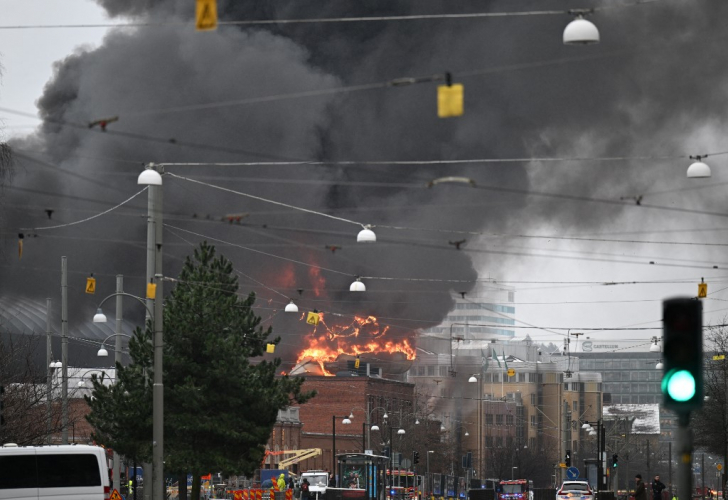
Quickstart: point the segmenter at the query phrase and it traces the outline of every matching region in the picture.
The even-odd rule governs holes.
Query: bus
[[[521,479],[515,479],[511,480],[501,480],[499,484],[497,495],[498,495],[498,500],[533,500],[533,483],[531,480]]]
[[[415,473],[412,471],[401,469],[394,469],[390,470],[387,470],[388,486],[387,500],[412,500],[417,498],[417,483]]]

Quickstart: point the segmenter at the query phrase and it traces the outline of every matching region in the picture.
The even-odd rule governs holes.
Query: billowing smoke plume
[[[110,15],[151,22],[149,26],[114,30],[99,48],[79,51],[59,63],[38,104],[45,122],[36,135],[16,143],[19,173],[4,202],[7,249],[21,230],[75,221],[107,209],[137,191],[136,177],[145,162],[249,162],[269,160],[311,161],[614,156],[662,156],[714,148],[713,137],[686,137],[685,131],[699,121],[722,123],[726,100],[720,25],[728,7],[717,1],[687,7],[671,1],[608,10],[592,17],[604,35],[601,46],[565,47],[560,38],[569,16],[537,16],[488,19],[225,27],[204,34],[172,23],[192,20],[194,2],[98,0]],[[468,249],[486,248],[490,241],[445,232],[451,229],[490,232],[518,232],[545,222],[556,231],[595,226],[622,217],[623,207],[523,195],[528,190],[615,199],[653,185],[667,163],[624,162],[500,163],[400,166],[175,166],[169,172],[376,226],[418,227],[423,231],[375,228],[379,241],[374,245],[356,245],[358,226],[273,206],[172,178],[165,177],[165,223],[196,234],[170,228],[165,234],[165,274],[173,277],[195,244],[207,238],[242,271],[242,289],[259,293],[259,312],[284,338],[284,357],[294,361],[306,323],[280,311],[288,299],[260,286],[260,282],[297,301],[301,310],[378,317],[397,336],[408,339],[415,330],[438,324],[452,306],[451,292],[467,292],[478,275]],[[146,194],[121,209],[91,222],[52,231],[27,230],[22,261],[7,251],[1,293],[38,300],[59,294],[61,255],[70,257],[72,325],[87,322],[99,298],[114,291],[114,274],[124,274],[127,291],[144,293]],[[467,6],[432,0],[415,1],[328,2],[284,0],[264,2],[219,2],[221,20],[423,14],[455,12],[565,9],[563,2],[486,2]],[[437,119],[435,83],[241,104],[240,100],[446,73],[465,85],[466,109],[463,118]],[[441,281],[366,280],[367,292],[358,296],[347,291],[355,276],[428,279]],[[483,275],[500,276],[509,261],[478,253]],[[448,174],[473,178],[479,188],[442,184],[427,189],[428,182]],[[92,271],[99,280],[99,294],[92,298],[83,293],[84,278]],[[86,124],[118,116],[104,131]],[[125,314],[137,321],[143,313],[132,303]],[[223,222],[229,214],[245,214],[239,222]],[[671,175],[683,175],[683,163],[673,167]],[[319,271],[291,262],[301,261],[323,268]],[[453,242],[467,239],[459,251]],[[290,259],[282,260],[243,247]]]

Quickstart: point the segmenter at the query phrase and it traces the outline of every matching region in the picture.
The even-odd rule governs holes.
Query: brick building
[[[389,439],[386,435],[392,425],[411,430],[418,417],[414,416],[415,385],[409,383],[373,377],[307,377],[303,387],[304,391],[316,390],[317,396],[298,408],[298,415],[301,423],[300,448],[321,448],[323,455],[306,460],[300,464],[300,470],[315,469],[331,470],[332,464],[333,431],[336,426],[336,453],[356,452],[361,453],[366,449],[380,450],[383,442]],[[350,415],[355,416],[348,425],[343,424],[342,420]],[[375,423],[380,427],[380,431],[372,431],[368,428]],[[385,412],[390,417],[386,420],[382,418]],[[365,425],[369,416],[370,426]]]

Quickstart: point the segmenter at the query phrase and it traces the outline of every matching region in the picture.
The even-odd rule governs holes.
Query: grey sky
[[[41,99],[51,62],[70,54],[77,44],[99,45],[101,30],[27,30],[22,33],[0,31],[5,70],[0,101],[4,107],[24,110],[37,98],[48,121],[39,134],[16,146],[21,150],[47,153],[46,160],[80,175],[102,179],[103,187],[48,173],[25,161],[14,185],[65,193],[69,198],[41,197],[64,223],[105,208],[99,199],[121,201],[136,191],[135,173],[147,161],[251,161],[282,158],[317,160],[388,160],[539,157],[556,158],[626,157],[630,160],[501,163],[465,166],[174,168],[172,172],[368,223],[426,229],[430,231],[376,229],[383,244],[365,250],[352,244],[357,228],[249,202],[175,180],[164,184],[172,225],[240,244],[256,244],[273,253],[352,273],[327,277],[329,289],[344,290],[353,276],[453,279],[494,278],[516,288],[517,319],[531,325],[571,328],[660,327],[661,299],[677,295],[695,295],[700,276],[710,283],[711,300],[705,302],[706,324],[723,321],[725,271],[724,247],[631,243],[627,240],[722,243],[728,222],[712,213],[726,213],[722,191],[724,156],[708,158],[714,177],[706,182],[685,179],[688,158],[655,159],[726,150],[722,132],[727,74],[720,63],[724,37],[720,19],[727,7],[710,0],[689,5],[670,0],[614,9],[591,16],[603,35],[598,46],[563,47],[560,37],[569,16],[532,16],[501,19],[239,29],[226,27],[214,33],[196,33],[170,26],[113,32],[101,47],[69,57]],[[369,280],[369,301],[330,291],[326,308],[385,316],[391,324],[411,326],[444,314],[450,302],[443,293],[463,285]],[[466,113],[461,119],[434,119],[435,84],[244,106],[226,106],[202,112],[160,112],[167,108],[436,74],[450,70],[466,87]],[[338,16],[344,5],[317,11],[314,2],[280,1],[267,4],[268,10],[220,5],[230,19]],[[77,270],[138,275],[144,260],[97,243],[74,257],[88,268]],[[85,239],[84,230],[64,230],[49,238],[29,242],[22,266],[55,269],[60,251],[74,249],[73,238]],[[221,246],[243,271],[282,290],[285,265]],[[152,20],[184,18],[189,13],[172,2],[107,2],[114,12]],[[16,263],[11,254],[16,228],[45,226],[41,207],[28,203],[26,212],[8,213],[4,221],[8,267]],[[346,15],[460,12],[449,4],[433,1],[417,3],[391,2]],[[41,17],[31,10],[3,24],[83,23],[104,18],[97,6],[79,1],[78,18]],[[108,225],[88,225],[100,238],[143,241],[142,220],[119,217]],[[109,130],[176,141],[174,146],[60,126],[58,121],[84,123],[115,115],[122,116]],[[193,216],[255,211],[243,234],[191,220]],[[509,11],[571,8],[566,1],[479,4],[478,10]],[[450,185],[413,189],[394,184],[424,184],[443,174],[476,178],[478,189]],[[587,333],[594,339],[625,340],[648,339],[660,330]],[[306,268],[296,268],[289,292],[311,288],[316,279]],[[458,251],[447,242],[463,238],[450,230],[483,231]],[[189,251],[180,233],[166,238],[171,252],[180,257]],[[566,332],[523,330],[534,338],[557,342]],[[298,331],[294,321],[278,317],[276,328],[285,333]],[[308,186],[263,181],[271,178],[321,182]],[[308,290],[300,299],[308,309],[322,303]],[[10,134],[15,123],[30,123],[2,112]],[[572,236],[582,240],[534,239],[533,235]],[[217,147],[215,152],[183,145],[191,142]],[[256,290],[276,308],[281,298]],[[322,248],[333,243],[345,248],[335,254]],[[363,182],[390,183],[389,187],[361,187]],[[5,96],[5,90],[19,87],[27,93]],[[641,195],[641,203],[614,204]],[[616,285],[604,283],[645,281],[649,284]],[[24,291],[35,294],[38,287],[29,282]],[[40,68],[31,78],[29,59]]]

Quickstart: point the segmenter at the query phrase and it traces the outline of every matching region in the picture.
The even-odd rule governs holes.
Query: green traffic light
[[[666,391],[670,398],[678,402],[683,402],[688,401],[694,397],[696,393],[696,382],[692,373],[687,370],[679,370],[667,374],[663,382],[663,391]]]

